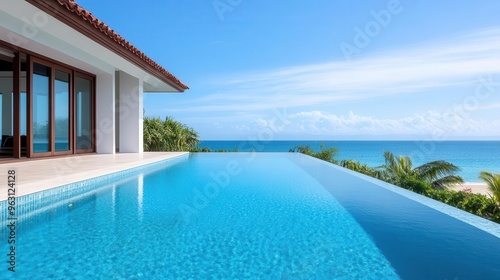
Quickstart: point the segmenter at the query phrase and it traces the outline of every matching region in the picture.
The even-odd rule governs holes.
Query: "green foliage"
[[[409,176],[404,178],[400,180],[400,186],[411,191],[422,194],[432,189],[431,184],[425,181],[419,179],[413,176]]]
[[[310,147],[311,146],[304,146],[298,145],[294,148],[289,150],[289,152],[296,152],[304,154],[332,163],[337,163],[337,162],[334,158],[337,153],[337,149],[333,147],[329,148],[328,148],[323,144],[320,145],[320,149],[318,152],[314,152]]]
[[[144,125],[144,151],[189,151],[195,148],[199,142],[199,137],[197,132],[191,128],[177,121],[170,117],[166,117],[165,121],[163,121],[159,118],[144,117],[143,127]]]
[[[384,180],[388,182],[445,203],[471,213],[496,222],[500,222],[500,206],[495,202],[499,201],[480,194],[475,194],[463,191],[451,191],[445,190],[445,187],[459,183],[463,183],[463,178],[454,174],[460,170],[457,166],[445,161],[433,161],[412,169],[412,162],[410,158],[402,156],[397,157],[388,151],[383,154],[385,158],[384,173]],[[481,178],[486,181],[489,185],[495,185],[500,192],[500,176],[495,178],[493,174],[482,174]],[[489,186],[492,190],[496,188]]]
[[[416,168],[415,170],[419,177],[420,178],[432,184],[433,189],[444,189],[449,186],[455,185],[464,182],[460,176],[454,175],[460,171],[460,168],[450,163],[445,161],[440,160],[430,162]]]
[[[396,157],[390,152],[386,151],[384,152],[385,164],[381,167],[384,171],[384,179],[388,182],[396,185],[400,185],[406,178],[411,177],[416,177],[415,172],[412,167],[412,162],[410,158],[406,156],[400,156]]]
[[[362,164],[357,161],[350,159],[348,160],[342,160],[338,162],[338,165],[345,168],[364,174],[378,179],[382,180],[384,179],[384,175],[383,171],[370,167],[365,164]]]
[[[143,122],[144,140],[143,138],[144,144],[144,151],[161,151],[166,150],[166,138],[169,133],[166,129],[163,124],[159,118],[152,119],[145,116]]]
[[[221,153],[232,152],[238,152],[238,150],[235,146],[233,149],[234,150],[227,150],[221,149],[217,150],[213,150],[209,148],[201,148],[197,146],[190,150],[190,152],[217,152]]]
[[[483,171],[480,174],[479,178],[486,182],[493,196],[493,198],[496,202],[496,203],[500,204],[500,174],[496,174]]]
[[[289,152],[296,153],[300,153],[305,154],[311,156],[312,156],[314,152],[313,151],[310,147],[311,146],[305,146],[297,145],[297,146],[291,149],[289,149]]]
[[[411,158],[406,156],[395,156],[389,151],[384,152],[385,163],[382,167],[384,170],[384,177],[387,182],[400,186],[410,177],[430,184],[435,189],[442,189],[459,183],[463,183],[463,178],[454,174],[460,171],[460,168],[448,162],[440,160],[441,161],[434,161],[427,163],[415,168],[412,167],[413,164]]]
[[[481,194],[476,194],[464,191],[455,191],[441,190],[429,189],[423,194],[431,198],[442,202],[447,204],[458,208],[468,212],[499,223],[500,221],[500,209],[493,199]]]

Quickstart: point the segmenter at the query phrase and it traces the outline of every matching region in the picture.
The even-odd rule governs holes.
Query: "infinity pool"
[[[2,267],[0,279],[385,279],[500,279],[500,226],[423,197],[301,154],[279,153],[211,153],[191,155],[19,198],[16,249],[16,273],[8,271],[7,257],[6,202],[1,202],[2,216],[2,239],[0,251]]]

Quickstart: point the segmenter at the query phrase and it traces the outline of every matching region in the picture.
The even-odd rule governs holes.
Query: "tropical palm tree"
[[[184,137],[184,129],[183,124],[180,123],[176,121],[172,118],[170,117],[166,117],[164,124],[165,129],[169,132],[166,140],[167,140],[168,149],[171,151],[180,151],[184,150],[182,148],[184,145],[183,141]]]
[[[143,122],[144,126],[144,151],[191,151],[198,145],[199,141],[198,133],[193,129],[181,123],[170,117],[166,117],[165,121],[161,121],[160,118],[153,118],[145,117]]]
[[[416,168],[419,175],[418,177],[430,183],[434,189],[441,189],[458,184],[465,183],[462,177],[454,174],[460,171],[460,167],[453,165],[453,164],[442,160],[438,160],[427,163]]]
[[[411,158],[407,156],[396,156],[389,151],[384,152],[385,164],[381,166],[384,170],[384,179],[389,182],[398,185],[400,185],[409,180],[416,181],[420,181],[431,185],[435,189],[442,189],[455,184],[463,183],[463,178],[455,174],[460,171],[460,168],[448,162],[440,160],[429,162],[415,168],[413,168],[413,164]]]
[[[479,178],[486,182],[490,190],[493,195],[493,199],[499,204],[500,204],[500,174],[496,174],[483,171],[480,174]]]
[[[166,130],[166,128],[160,118],[154,118],[144,117],[143,123],[144,143],[144,151],[164,151],[168,150],[166,136],[170,134],[170,132]]]
[[[193,129],[181,123],[170,117],[167,117],[164,122],[166,129],[170,132],[167,140],[168,144],[170,150],[175,151],[188,151],[194,148],[198,145],[199,141],[199,137],[197,132]]]
[[[390,152],[386,151],[384,152],[385,164],[381,166],[384,171],[383,179],[391,183],[399,185],[402,181],[409,177],[412,177],[416,175],[412,167],[412,162],[410,158],[406,156],[400,156],[396,157]]]

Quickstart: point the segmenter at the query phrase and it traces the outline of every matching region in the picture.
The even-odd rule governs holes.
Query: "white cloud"
[[[481,76],[500,74],[500,28],[449,38],[444,41],[431,43],[409,49],[397,50],[349,62],[343,60],[320,64],[304,65],[247,74],[237,74],[232,77],[222,76],[216,84],[220,92],[189,101],[189,107],[177,110],[204,111],[249,111],[268,110],[279,105],[287,108],[321,105],[349,100],[360,100],[419,91],[476,85]]]
[[[268,128],[275,132],[283,131],[287,125],[291,123],[289,121],[283,122],[280,120],[278,120],[275,118],[271,119],[258,119],[254,121],[254,123],[257,127]]]
[[[247,131],[251,131],[250,127],[244,124],[240,125],[237,125],[233,127],[234,129],[238,130]]]
[[[444,140],[448,137],[460,135],[464,136],[469,135],[475,136],[484,135],[494,135],[500,128],[500,121],[492,123],[474,119],[449,112],[442,113],[434,111],[428,111],[424,113],[405,117],[392,119],[388,118],[385,119],[361,115],[351,112],[347,115],[338,115],[317,111],[306,111],[287,116],[287,122],[282,122],[280,127],[276,127],[275,120],[260,119],[255,122],[256,128],[268,128],[274,131],[286,131],[290,133],[330,136],[353,135],[420,135],[430,137],[438,137]]]
[[[486,105],[480,107],[479,109],[482,110],[489,110],[500,109],[500,103],[494,103]]]

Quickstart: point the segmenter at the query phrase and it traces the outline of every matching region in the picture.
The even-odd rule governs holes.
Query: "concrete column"
[[[122,153],[139,153],[143,152],[143,87],[142,82],[140,79],[123,72],[118,72],[118,90],[117,94],[119,97],[118,103],[119,111],[119,131],[119,151]]]
[[[97,153],[106,154],[115,154],[115,126],[114,128],[115,120],[115,73],[106,73],[102,72],[97,75],[96,80],[96,149]]]

